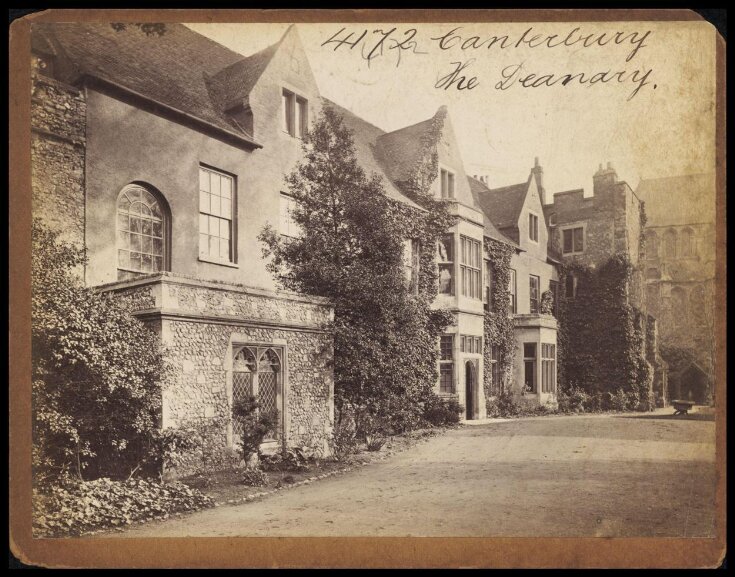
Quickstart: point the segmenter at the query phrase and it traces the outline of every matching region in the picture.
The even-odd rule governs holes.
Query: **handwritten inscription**
[[[411,58],[422,58],[430,54],[428,48],[434,47],[445,53],[464,55],[471,53],[475,55],[489,54],[491,50],[510,51],[517,49],[548,50],[610,50],[620,46],[626,51],[623,66],[619,69],[596,70],[542,71],[532,69],[532,63],[525,61],[498,68],[496,80],[489,85],[498,90],[505,91],[515,87],[530,88],[584,86],[612,84],[629,84],[633,86],[627,100],[633,99],[645,87],[658,87],[652,81],[653,69],[643,66],[637,67],[631,63],[642,50],[649,45],[651,30],[641,31],[585,32],[582,27],[577,26],[561,33],[539,34],[532,26],[525,29],[520,35],[498,34],[484,36],[463,34],[463,27],[456,26],[436,36],[422,37],[418,28],[352,29],[343,26],[320,45],[338,51],[356,51],[369,65],[377,59],[393,55],[396,68]],[[449,69],[438,73],[434,89],[465,91],[473,90],[481,84],[480,77],[472,66],[478,58],[462,57],[449,62]]]

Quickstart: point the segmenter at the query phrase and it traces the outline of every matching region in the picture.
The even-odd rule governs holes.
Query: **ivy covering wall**
[[[652,401],[652,370],[646,359],[646,318],[631,302],[629,291],[635,270],[629,258],[623,253],[613,256],[594,269],[586,265],[567,263],[561,267],[562,292],[558,338],[559,385],[566,392],[578,387],[591,395],[623,391],[638,402],[638,408],[648,409]],[[576,295],[568,295],[566,278],[570,275],[576,276]]]
[[[485,237],[484,244],[486,255],[489,261],[492,275],[492,293],[490,306],[485,310],[484,321],[484,388],[486,400],[505,391],[505,385],[511,377],[514,345],[514,328],[512,316],[508,312],[510,297],[510,269],[511,257],[514,251],[513,246]],[[498,361],[500,367],[501,383],[492,383],[491,358],[492,345],[498,347]]]

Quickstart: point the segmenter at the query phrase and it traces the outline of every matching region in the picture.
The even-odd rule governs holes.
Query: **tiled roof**
[[[167,23],[164,33],[147,35],[136,26],[130,24],[118,32],[110,23],[90,22],[32,24],[33,35],[40,34],[43,38],[36,41],[37,47],[49,42],[54,46],[63,66],[59,66],[67,71],[68,81],[73,82],[86,75],[116,84],[220,128],[252,138],[238,126],[231,122],[211,97],[207,81],[208,76],[216,76],[234,65],[261,64],[263,56],[246,58],[180,24]]]
[[[499,231],[517,243],[519,238],[518,222],[532,176],[526,182],[499,188],[481,190],[476,188],[477,202]]]
[[[377,141],[378,152],[381,163],[384,167],[389,178],[398,183],[406,181],[413,176],[413,171],[421,159],[419,157],[422,152],[422,141],[429,133],[434,122],[434,117],[426,120],[380,136]]]
[[[221,106],[222,110],[227,110],[237,103],[245,101],[280,45],[284,37],[278,42],[262,50],[234,63],[213,75],[209,80],[209,84],[213,97]]]
[[[381,161],[384,156],[383,154],[376,154],[379,146],[380,137],[386,134],[383,130],[362,119],[346,109],[333,102],[323,98],[324,103],[342,116],[344,124],[352,133],[358,162],[368,175],[374,173],[380,176],[385,190],[388,197],[413,207],[420,208],[417,204],[401,192],[391,179],[386,168]]]
[[[482,210],[484,225],[484,235],[496,240],[518,247],[518,244],[498,230],[490,216],[490,210],[489,205],[486,201],[484,207],[481,199],[491,191],[482,182],[472,177],[467,176],[473,198],[477,206]]]
[[[641,180],[636,191],[638,198],[645,203],[645,210],[648,224],[654,226],[701,223],[715,223],[715,178],[714,173],[706,173]]]

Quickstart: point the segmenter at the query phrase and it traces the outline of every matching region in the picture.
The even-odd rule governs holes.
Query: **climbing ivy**
[[[613,256],[596,268],[577,263],[565,263],[560,269],[562,288],[559,310],[560,324],[557,337],[559,370],[558,375],[560,389],[566,392],[579,388],[592,395],[617,392],[621,389],[638,400],[638,408],[648,409],[651,402],[651,370],[646,358],[646,324],[644,315],[630,301],[629,294],[634,268],[627,255],[620,253]],[[577,278],[575,296],[567,294],[567,279],[570,274]]]
[[[512,315],[508,314],[508,310],[510,299],[510,263],[514,250],[513,246],[485,237],[484,242],[485,252],[490,264],[493,281],[492,294],[490,306],[485,310],[484,321],[484,361],[486,369],[484,373],[484,385],[486,400],[500,393],[505,389],[505,383],[509,382],[512,366],[514,346],[514,328]],[[500,371],[503,380],[499,383],[492,383],[491,358],[491,346],[498,346]]]

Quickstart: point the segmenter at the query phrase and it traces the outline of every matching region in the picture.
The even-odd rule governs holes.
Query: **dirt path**
[[[128,537],[211,536],[641,536],[703,537],[714,536],[714,421],[703,419],[672,419],[669,410],[651,415],[623,416],[581,416],[514,420],[462,427],[430,440],[387,460],[347,474],[279,493],[262,501],[207,510],[180,519],[138,527],[122,534]]]

